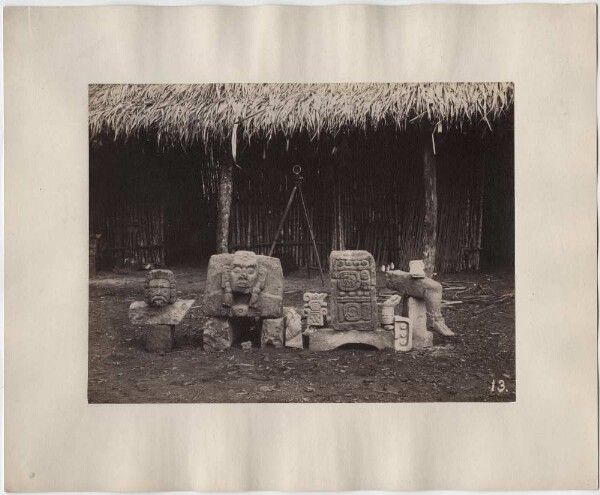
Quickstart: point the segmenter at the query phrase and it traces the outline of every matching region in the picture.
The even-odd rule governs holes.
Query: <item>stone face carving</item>
[[[205,299],[205,313],[209,316],[280,318],[283,314],[283,276],[280,261],[276,258],[258,255],[248,251],[239,251],[234,254],[227,254],[213,255],[209,262],[207,277]]]
[[[150,306],[157,307],[161,307],[174,303],[177,299],[177,289],[174,274],[169,270],[158,269],[147,272],[144,288],[144,301]]]
[[[147,273],[144,285],[144,301],[135,301],[130,305],[128,313],[131,324],[145,325],[145,343],[147,351],[163,354],[171,350],[174,340],[175,326],[181,322],[193,305],[194,300],[177,300],[177,289],[175,277],[170,270],[158,269]]]
[[[377,327],[378,323],[376,295],[376,282],[375,263],[371,254],[366,251],[354,250],[356,251],[332,251],[330,255],[331,290],[331,307],[330,324],[336,330],[348,330],[371,331]]]
[[[325,326],[325,316],[327,313],[327,302],[324,301],[328,294],[324,293],[318,293],[306,292],[303,297],[304,301],[304,312],[307,318],[307,326]]]

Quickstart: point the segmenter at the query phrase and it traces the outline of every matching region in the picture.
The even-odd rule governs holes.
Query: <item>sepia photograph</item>
[[[89,84],[89,238],[88,403],[245,403],[516,402],[515,289],[514,84],[510,82],[331,83]]]

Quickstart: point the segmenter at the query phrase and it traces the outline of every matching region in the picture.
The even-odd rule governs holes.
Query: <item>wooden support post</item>
[[[216,247],[217,253],[221,254],[228,253],[229,249],[229,228],[231,212],[233,185],[233,161],[231,156],[224,156],[220,161],[219,194],[217,206],[217,224]]]
[[[436,254],[437,238],[437,212],[438,208],[437,195],[436,160],[433,151],[431,133],[425,130],[422,134],[423,169],[424,177],[425,209],[424,225],[423,244],[423,256],[425,267],[425,271],[428,277],[432,276],[434,272]]]

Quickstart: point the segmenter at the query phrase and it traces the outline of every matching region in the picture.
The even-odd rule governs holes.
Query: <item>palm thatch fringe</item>
[[[492,122],[513,107],[514,84],[503,83],[384,83],[322,84],[220,84],[164,85],[97,84],[89,86],[89,117],[90,139],[106,135],[122,140],[149,134],[155,137],[160,146],[189,146],[197,143],[208,144],[241,137],[249,141],[260,138],[269,140],[279,133],[289,137],[305,131],[314,140],[321,132],[335,135],[346,130],[371,130],[386,126],[394,126],[403,130],[411,123],[429,122],[433,127],[460,128],[483,123],[490,127]]]

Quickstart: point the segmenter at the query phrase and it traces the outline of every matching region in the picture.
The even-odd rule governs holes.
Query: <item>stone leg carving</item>
[[[218,351],[230,348],[233,343],[233,330],[227,317],[206,317],[204,323],[203,342],[205,351]]]
[[[145,340],[145,344],[147,351],[162,355],[171,351],[173,345],[174,329],[175,329],[174,325],[148,325],[144,328],[146,329]]]
[[[409,318],[411,322],[413,348],[431,347],[433,344],[433,334],[427,328],[427,314],[425,302],[423,300],[409,296],[405,298],[403,309],[403,315]]]
[[[386,272],[386,283],[388,288],[395,290],[413,297],[421,299],[425,301],[426,311],[428,318],[428,324],[431,329],[442,335],[449,337],[456,335],[446,325],[441,313],[442,287],[440,283],[430,278],[413,278],[409,273],[398,270]]]
[[[273,346],[274,347],[283,347],[284,343],[285,323],[285,317],[280,318],[266,319],[262,320],[261,343],[261,347]]]

